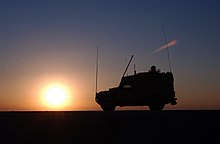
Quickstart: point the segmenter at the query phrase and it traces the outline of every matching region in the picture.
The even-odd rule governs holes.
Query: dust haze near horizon
[[[155,49],[165,44],[165,42],[161,25],[164,25],[168,41],[175,40],[179,42],[170,49],[171,64],[175,79],[175,89],[178,103],[175,107],[167,105],[165,109],[220,109],[220,91],[219,87],[220,75],[220,50],[219,46],[220,30],[220,2],[217,0],[202,1],[192,0],[181,1],[169,0],[165,1],[161,0],[155,1],[149,0],[47,0],[29,1],[31,0],[0,0],[0,111],[9,110],[53,110],[43,105],[41,101],[42,94],[42,90],[52,83],[59,83],[68,87],[71,92],[72,100],[69,106],[61,110],[101,110],[94,100],[95,94],[95,70],[96,50],[97,44],[99,47],[99,72],[98,91],[105,90],[109,88],[118,86],[122,74],[131,55],[134,54],[134,58],[131,65],[136,64],[136,68],[137,72],[148,71],[151,65],[155,65],[162,71],[169,71],[168,65],[166,51],[161,51],[157,53],[150,55]],[[128,74],[133,74],[132,66],[128,69]],[[133,107],[131,109],[141,108],[139,107]]]

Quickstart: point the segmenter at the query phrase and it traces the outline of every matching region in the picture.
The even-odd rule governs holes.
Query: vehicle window
[[[131,88],[131,85],[124,85],[123,88]]]

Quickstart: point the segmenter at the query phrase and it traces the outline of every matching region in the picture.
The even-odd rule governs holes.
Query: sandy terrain
[[[64,143],[79,144],[83,143],[84,144],[101,143],[106,144],[121,143],[132,144],[136,143],[155,144],[163,143],[164,144],[177,144],[179,143],[184,144],[193,143],[197,144],[206,143],[220,143],[220,111],[164,111],[160,112],[140,111],[119,111],[113,112],[91,111],[84,111],[80,112],[75,111],[71,112],[0,112],[0,134],[1,138],[0,143],[39,143],[48,143],[59,144]]]

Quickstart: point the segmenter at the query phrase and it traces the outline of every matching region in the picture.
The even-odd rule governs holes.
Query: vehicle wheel
[[[107,105],[101,105],[101,107],[103,110],[104,111],[114,111],[115,110],[115,106]]]
[[[160,111],[164,108],[164,104],[160,102],[154,102],[149,105],[149,109],[152,111]]]

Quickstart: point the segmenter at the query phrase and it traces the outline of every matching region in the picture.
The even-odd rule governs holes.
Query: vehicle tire
[[[164,107],[165,106],[164,103],[160,102],[153,102],[149,105],[149,109],[152,111],[162,111],[162,110]]]
[[[115,111],[115,106],[109,105],[101,105],[101,107],[103,110],[104,111]]]

